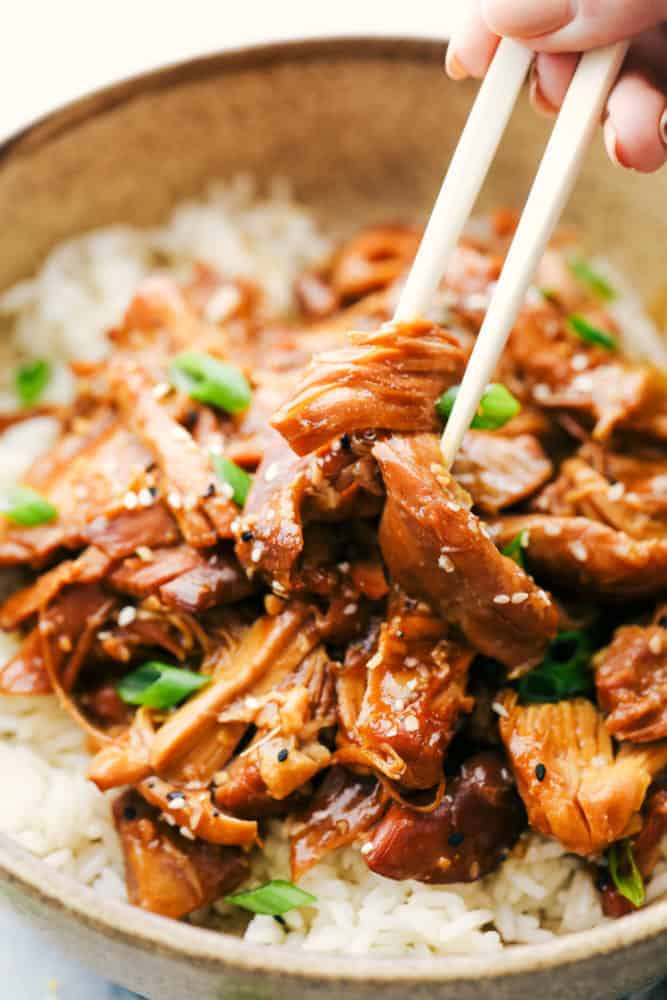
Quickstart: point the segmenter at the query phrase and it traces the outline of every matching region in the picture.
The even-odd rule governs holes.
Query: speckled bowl
[[[52,245],[75,232],[116,221],[150,225],[163,217],[175,201],[199,192],[210,178],[226,178],[243,169],[264,177],[281,173],[291,178],[299,195],[327,225],[352,227],[374,219],[422,216],[428,209],[469,106],[473,89],[448,82],[442,72],[443,42],[397,39],[329,39],[273,45],[233,52],[164,69],[92,95],[32,125],[0,147],[0,288],[32,272]],[[366,998],[464,1000],[492,995],[496,1000],[617,997],[667,971],[667,901],[612,924],[537,946],[516,946],[495,957],[394,960],[307,954],[246,944],[241,940],[156,917],[120,903],[106,902],[0,837],[0,876],[4,893],[52,940],[114,981],[159,1000],[222,998]],[[628,273],[645,296],[659,295],[665,282],[664,253],[667,237],[667,173],[649,180],[614,169],[596,147],[578,186],[567,216]],[[482,201],[522,203],[548,129],[521,102]]]

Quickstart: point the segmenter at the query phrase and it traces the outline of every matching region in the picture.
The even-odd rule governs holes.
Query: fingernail
[[[567,25],[575,17],[577,4],[575,0],[521,0],[515,0],[509,5],[506,0],[484,0],[483,13],[491,29],[502,34],[511,34],[519,37],[530,38],[555,31]]]
[[[557,113],[557,109],[547,100],[542,91],[540,85],[539,76],[534,63],[530,72],[529,92],[529,97],[534,110],[544,117],[553,118]]]
[[[667,108],[665,108],[659,122],[659,128],[661,139],[663,144],[667,149]]]
[[[455,53],[454,48],[450,45],[447,50],[445,65],[446,71],[450,78],[456,81],[461,81],[468,78],[470,74],[462,64]]]
[[[605,146],[609,157],[614,165],[618,167],[623,166],[618,154],[618,139],[616,130],[609,117],[604,124],[603,133]]]

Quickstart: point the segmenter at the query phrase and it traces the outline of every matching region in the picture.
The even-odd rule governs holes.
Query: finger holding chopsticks
[[[522,41],[537,53],[531,74],[531,101],[539,112],[554,115],[561,106],[578,62],[578,53],[626,39],[632,39],[626,65],[607,102],[604,130],[606,146],[612,161],[618,165],[646,172],[657,169],[667,161],[667,0],[603,0],[595,5],[584,0],[484,0],[471,0],[467,14],[451,41],[447,57],[447,70],[452,78],[483,77],[487,71],[501,35]]]

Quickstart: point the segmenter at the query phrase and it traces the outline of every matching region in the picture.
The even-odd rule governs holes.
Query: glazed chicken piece
[[[469,512],[470,498],[444,470],[436,437],[425,434],[408,437],[393,436],[373,447],[388,492],[379,534],[384,559],[394,580],[409,594],[421,596],[448,621],[459,626],[473,648],[502,662],[517,674],[537,663],[557,629],[557,612],[549,596],[512,560],[501,555],[486,534],[479,520]]]
[[[76,559],[64,561],[37,578],[33,584],[12,594],[0,609],[0,627],[4,630],[12,630],[37,615],[39,611],[53,601],[64,588],[75,583],[81,584],[98,582],[107,575],[112,563],[108,556],[98,548],[91,546],[83,551]]]
[[[602,716],[592,703],[581,698],[550,704],[519,705],[516,692],[505,691],[498,699],[504,710],[499,722],[501,735],[532,827],[543,834],[558,839],[568,851],[585,856],[598,855],[615,841],[622,838],[639,812],[652,779],[667,763],[667,741],[643,748],[625,746],[615,757],[611,737]]]
[[[352,717],[343,715],[337,759],[345,764],[367,766],[406,789],[427,789],[436,787],[442,782],[444,756],[462,715],[472,710],[472,701],[466,693],[468,670],[474,654],[468,647],[447,638],[448,626],[423,604],[396,592],[391,596],[387,621],[381,625],[373,655],[367,660],[361,696]],[[349,664],[343,667],[338,681],[339,695],[347,683],[346,672],[355,670],[354,653]]]
[[[370,869],[385,877],[400,880],[411,879],[434,884],[472,882],[494,870],[509,852],[525,827],[525,813],[510,771],[498,753],[479,753],[465,761],[459,774],[450,782],[440,803],[433,811],[418,811],[405,805],[393,804],[361,850]]]
[[[388,806],[388,799],[381,784],[374,777],[354,773],[338,765],[330,768],[305,809],[294,817],[290,826],[290,853],[292,878],[296,882],[307,871],[329,853],[352,843],[379,821]]]
[[[496,514],[501,510],[519,503],[538,491],[551,476],[553,468],[538,439],[532,435],[522,434],[515,437],[506,437],[494,432],[472,430],[466,434],[453,467],[453,476],[470,494],[476,507],[485,514]]]
[[[237,848],[216,846],[200,841],[188,839],[159,819],[156,811],[147,805],[135,791],[128,790],[115,800],[113,807],[114,821],[121,840],[130,902],[146,910],[177,919],[230,893],[242,882],[249,869],[247,857]]]
[[[607,729],[617,739],[641,743],[664,739],[667,735],[667,629],[657,624],[648,626],[630,625],[618,628],[611,644],[597,654],[594,660],[596,689],[599,704],[606,717]]]
[[[527,564],[536,575],[553,586],[584,594],[589,598],[616,602],[627,598],[638,599],[661,594],[667,585],[667,539],[654,538],[637,540],[604,524],[581,517],[552,517],[534,514],[506,516],[491,527],[494,539],[500,547],[508,544],[522,532],[526,532],[524,554]]]
[[[420,321],[412,324],[385,325],[373,333],[362,332],[349,334],[351,346],[315,357],[307,369],[295,394],[275,414],[271,423],[285,438],[294,451],[302,456],[341,436],[370,429],[403,432],[438,430],[440,420],[434,404],[445,390],[460,381],[465,363],[464,355],[454,337],[429,323]]]

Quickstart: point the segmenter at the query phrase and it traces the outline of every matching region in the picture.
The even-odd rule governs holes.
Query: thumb
[[[667,19],[667,0],[571,0],[482,0],[482,14],[490,29],[497,34],[510,36],[528,41],[535,50],[548,52],[582,51],[631,37]]]

